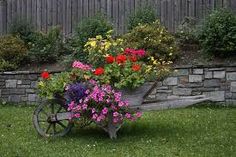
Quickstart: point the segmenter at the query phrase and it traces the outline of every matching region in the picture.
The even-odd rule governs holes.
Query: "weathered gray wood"
[[[147,6],[151,6],[155,11],[156,15],[160,20],[171,32],[175,32],[179,24],[183,21],[186,16],[194,17],[198,19],[202,19],[212,10],[216,8],[227,7],[231,9],[236,12],[236,0],[5,0],[7,3],[7,8],[3,9],[1,6],[1,16],[0,33],[2,34],[8,30],[11,23],[16,19],[27,19],[32,22],[35,27],[40,30],[48,31],[48,28],[53,25],[60,25],[64,34],[67,35],[71,34],[78,22],[80,22],[84,17],[92,16],[96,13],[100,11],[106,15],[108,19],[112,21],[118,33],[123,33],[127,31],[127,21],[130,14],[133,13],[139,9]]]

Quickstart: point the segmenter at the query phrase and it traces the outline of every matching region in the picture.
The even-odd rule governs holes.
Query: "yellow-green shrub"
[[[16,37],[9,35],[1,37],[0,38],[0,54],[1,66],[5,68],[1,68],[1,71],[8,70],[13,70],[19,66],[24,59],[26,55],[27,51],[27,49],[23,41],[20,39]]]
[[[123,36],[125,47],[129,47],[137,49],[145,49],[149,54],[149,56],[153,56],[156,59],[165,60],[167,61],[172,60],[176,57],[177,53],[177,49],[176,42],[175,38],[166,30],[164,26],[162,26],[158,20],[150,24],[148,24],[140,25],[136,27],[130,32],[126,34]]]

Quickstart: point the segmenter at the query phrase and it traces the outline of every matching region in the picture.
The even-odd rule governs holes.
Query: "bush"
[[[90,37],[91,38],[95,38],[97,35],[106,36],[106,33],[110,30],[112,30],[112,25],[108,22],[104,16],[100,15],[97,15],[93,17],[86,18],[80,22],[76,30],[76,33],[72,41],[71,40],[71,45],[76,52],[75,56],[73,57],[82,61],[86,61],[87,57],[85,53],[83,53],[84,46]]]
[[[41,33],[43,32],[38,32],[34,34],[33,38],[32,38],[34,42],[33,42],[30,44],[29,57],[32,62],[45,63],[51,63],[57,61],[57,60],[61,55],[65,53],[65,50],[63,44],[63,40],[60,29],[57,27],[53,27],[55,28],[50,29],[48,33],[47,34]]]
[[[194,44],[198,43],[196,32],[196,20],[192,18],[188,17],[186,18],[185,18],[184,22],[181,24],[177,30],[176,34],[175,34],[177,38],[178,44],[182,46],[186,44]]]
[[[140,24],[149,24],[153,23],[156,19],[155,12],[153,8],[149,7],[145,7],[144,9],[139,9],[133,14],[129,17],[128,25],[128,29],[131,30]]]
[[[28,46],[28,43],[32,42],[35,31],[34,28],[31,23],[25,20],[18,20],[18,19],[14,21],[13,22],[11,25],[10,30],[10,34],[14,35],[15,36],[19,36],[21,40],[22,39]]]
[[[233,13],[228,10],[220,9],[222,10],[216,10],[211,13],[205,20],[198,35],[203,52],[209,55],[212,55],[222,57],[226,57],[231,55],[236,54],[236,17]]]
[[[128,47],[138,49],[144,49],[150,54],[147,56],[152,56],[156,59],[163,60],[172,60],[176,57],[177,53],[177,48],[175,38],[161,25],[159,21],[155,21],[154,23],[148,24],[140,25],[134,28],[131,32],[126,34],[123,36],[125,47]]]
[[[22,40],[11,35],[6,36],[0,37],[0,59],[1,63],[0,64],[0,69],[1,71],[10,70],[15,70],[22,62],[24,60],[27,53],[27,49],[23,41]]]

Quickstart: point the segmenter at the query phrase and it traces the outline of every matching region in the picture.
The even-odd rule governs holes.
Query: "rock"
[[[31,102],[35,102],[37,99],[37,95],[35,94],[29,94],[28,97],[28,101]]]
[[[168,94],[166,93],[157,93],[156,96],[156,100],[166,100],[168,96]]]
[[[225,78],[225,71],[214,71],[213,73],[213,77],[216,78]]]
[[[17,84],[17,80],[7,80],[5,81],[6,85],[6,88],[16,88]]]
[[[9,103],[10,102],[19,103],[21,101],[21,97],[18,95],[10,95],[8,98]]]
[[[203,74],[203,69],[193,69],[193,74]]]
[[[233,81],[231,80],[236,81],[236,72],[230,72],[232,73],[227,73],[226,75],[226,79],[231,81]]]
[[[202,75],[189,75],[189,82],[202,82],[203,80],[203,79]]]
[[[174,87],[173,90],[173,94],[179,96],[186,96],[191,95],[192,91],[192,89],[190,88],[182,88]]]
[[[189,75],[189,70],[187,69],[177,69],[175,73],[176,76],[180,76]]]
[[[231,90],[231,92],[235,92],[236,94],[236,82],[231,82],[230,92]]]
[[[166,78],[163,82],[164,85],[177,85],[178,83],[178,78],[176,77],[170,77]]]
[[[216,79],[212,79],[210,80],[204,80],[204,87],[219,87],[220,85],[220,80]]]
[[[211,72],[205,72],[205,78],[209,79],[213,77],[213,73]]]
[[[203,92],[204,96],[205,94],[206,96],[211,98],[211,101],[222,102],[220,101],[225,101],[225,91],[213,91],[211,92]]]

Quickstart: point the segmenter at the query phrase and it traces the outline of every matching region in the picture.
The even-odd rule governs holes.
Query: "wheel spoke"
[[[55,135],[56,131],[56,123],[53,123],[53,135]]]
[[[57,123],[64,128],[66,128],[66,127],[62,122],[58,121]]]
[[[51,123],[50,123],[46,131],[46,135],[47,134],[51,127]]]

